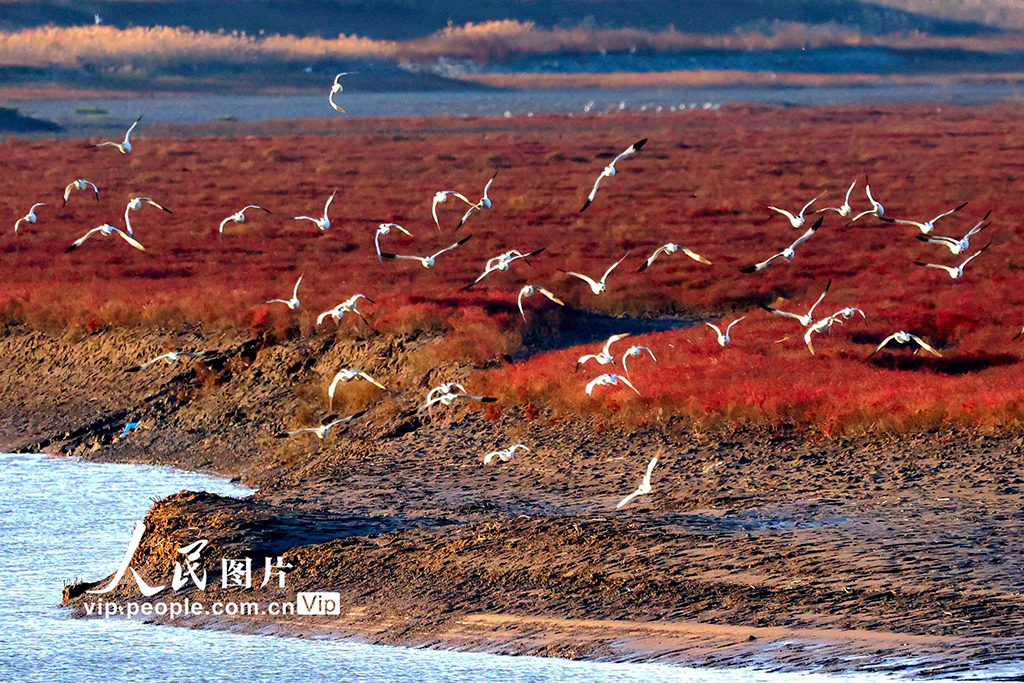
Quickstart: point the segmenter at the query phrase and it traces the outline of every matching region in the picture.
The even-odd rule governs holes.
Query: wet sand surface
[[[788,669],[879,670],[950,674],[1021,659],[1024,650],[1022,440],[948,434],[827,440],[752,430],[723,435],[668,428],[615,431],[593,424],[497,417],[460,406],[422,418],[379,406],[335,440],[273,439],[286,377],[313,373],[339,358],[386,357],[399,366],[405,352],[393,339],[301,340],[261,349],[230,335],[216,340],[234,374],[211,392],[192,369],[168,367],[143,384],[118,369],[138,353],[141,340],[126,333],[105,333],[68,345],[40,335],[9,335],[0,344],[11,362],[0,375],[0,390],[8,402],[0,429],[6,447],[80,454],[92,459],[165,463],[236,476],[261,490],[249,500],[186,492],[155,503],[135,563],[145,577],[168,576],[175,558],[167,549],[193,542],[198,528],[210,542],[207,558],[283,555],[294,565],[285,590],[264,589],[259,600],[293,600],[296,591],[338,591],[343,600],[341,617],[197,618],[180,624],[263,633],[352,637],[375,643],[427,645],[506,653],[707,664],[757,664]],[[533,449],[507,464],[483,467],[480,455],[506,439],[531,443]],[[647,459],[660,456],[651,494],[616,512],[614,503],[635,488]],[[177,595],[208,601],[239,598],[238,592],[219,588],[219,565],[210,562],[210,587]],[[146,405],[148,426],[119,441],[124,406]],[[12,368],[37,365],[60,357],[63,366],[33,377],[31,386]],[[419,389],[399,393],[398,407],[414,407]],[[82,606],[84,585],[70,590],[68,604]],[[112,599],[138,599],[123,583]]]

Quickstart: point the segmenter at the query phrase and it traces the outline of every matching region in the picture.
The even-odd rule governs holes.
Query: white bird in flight
[[[375,235],[375,246],[379,262],[383,264],[383,260],[381,253],[379,241],[380,237],[390,234],[392,228],[396,229],[408,236],[412,237],[412,235],[407,229],[396,223],[383,223],[378,226]]]
[[[637,497],[641,495],[649,494],[652,490],[651,481],[651,475],[658,461],[658,457],[654,457],[649,463],[647,467],[646,472],[639,487],[632,493],[624,498],[616,505],[616,509],[620,509]]]
[[[368,325],[369,323],[358,309],[358,303],[361,298],[371,303],[376,303],[371,299],[362,294],[356,294],[335,307],[320,314],[317,319],[317,326],[323,323],[326,318],[331,317],[336,321],[340,321],[346,312],[354,313]]]
[[[850,220],[850,224],[864,217],[870,215],[874,215],[878,218],[883,218],[884,214],[884,206],[875,200],[872,194],[869,182],[866,182],[866,195],[872,206],[871,210],[864,211],[859,214]]]
[[[991,246],[991,242],[984,247],[970,256],[960,264],[954,267],[915,261],[915,265],[942,270],[946,271],[953,280],[962,278],[964,274],[964,269],[972,260],[980,255]]]
[[[49,205],[46,203],[34,203],[27,214],[23,217],[17,220],[14,225],[14,232],[17,233],[22,223],[36,224],[37,218],[35,211],[38,207]]]
[[[88,239],[95,234],[99,234],[103,236],[108,236],[116,234],[123,238],[129,245],[140,251],[146,251],[144,246],[125,232],[109,224],[104,224],[90,230],[66,249],[66,252],[70,252],[82,245]]]
[[[747,317],[743,316],[728,324],[724,332],[716,325],[708,322],[704,323],[716,332],[717,336],[717,341],[720,346],[724,347],[731,342],[730,332],[733,326]]]
[[[486,262],[484,272],[470,284],[462,288],[465,291],[477,284],[493,272],[503,272],[509,270],[510,265],[515,261],[521,259],[529,263],[528,259],[543,252],[546,248],[542,248],[525,254],[517,250],[511,250],[490,259]]]
[[[132,150],[132,145],[130,141],[130,136],[142,118],[141,115],[129,128],[126,133],[122,142],[107,141],[91,146],[95,147],[111,146],[115,147],[123,154],[129,154]]]
[[[201,358],[210,354],[207,352],[195,352],[173,351],[158,356],[136,367],[127,369],[127,372],[136,372],[147,368],[161,361],[165,362],[169,365],[175,363],[181,359],[190,359]]]
[[[652,265],[660,254],[672,255],[681,250],[685,255],[697,262],[707,265],[711,265],[710,261],[686,247],[673,243],[668,243],[657,249],[638,270],[637,272],[642,272]]]
[[[432,216],[439,231],[441,230],[437,213],[437,205],[446,202],[449,196],[453,196],[461,200],[471,207],[475,205],[459,192],[448,190],[450,191],[439,191],[434,195],[432,205]]]
[[[219,233],[223,233],[225,227],[229,222],[233,222],[237,224],[241,224],[246,222],[245,210],[254,209],[259,210],[268,214],[272,213],[269,210],[257,205],[248,205],[239,211],[224,219],[220,224],[219,229]]]
[[[597,178],[589,195],[580,212],[585,211],[593,201],[595,197],[602,179],[615,176],[617,172],[615,166],[621,160],[639,151],[647,143],[647,137],[636,142],[616,157],[615,157],[611,163],[604,168]]]
[[[489,190],[497,175],[497,170],[494,175],[489,179],[485,186],[482,199],[476,204],[471,205],[460,221],[459,225],[456,227],[456,231],[463,226],[474,211],[483,210],[492,208],[492,201],[488,195]]]
[[[450,406],[457,400],[461,399],[484,403],[492,403],[499,400],[495,397],[478,396],[468,394],[463,386],[457,383],[446,383],[434,388],[428,393],[426,402],[416,410],[419,412],[430,409],[433,405],[440,404],[446,406]]]
[[[610,347],[616,342],[629,336],[629,332],[613,335],[607,339],[601,351],[596,354],[588,354],[580,357],[577,362],[574,372],[578,370],[580,366],[591,360],[596,360],[600,365],[615,364],[615,359],[610,351]]]
[[[593,390],[598,386],[607,386],[618,385],[620,382],[632,389],[638,396],[640,393],[627,377],[620,375],[608,373],[600,376],[590,381],[586,386],[585,392],[589,396],[593,396]]]
[[[877,353],[891,341],[894,341],[899,344],[903,344],[914,343],[918,348],[914,350],[915,356],[920,350],[924,350],[938,357],[942,357],[942,354],[919,337],[910,333],[903,331],[899,331],[885,338],[868,358],[870,358]]]
[[[810,326],[815,320],[813,315],[815,310],[829,292],[832,282],[833,281],[829,280],[824,290],[806,314],[802,315],[784,311],[761,304],[759,304],[762,309],[775,315],[794,319],[804,326]]]
[[[628,252],[623,257],[611,265],[604,273],[599,282],[595,281],[586,275],[571,271],[566,271],[559,269],[562,272],[582,280],[588,284],[595,295],[600,295],[606,291],[606,281],[611,272],[629,256]]]
[[[515,444],[505,449],[495,451],[484,455],[483,464],[488,465],[494,458],[498,458],[503,463],[511,461],[519,448],[529,452],[529,448],[522,444]]]
[[[298,309],[300,305],[300,301],[297,295],[298,288],[304,276],[304,274],[298,278],[293,290],[293,295],[289,300],[275,299],[266,301],[267,304],[274,303],[284,303],[289,309],[294,310]]]
[[[814,333],[821,333],[826,330],[830,330],[834,323],[842,323],[845,318],[847,320],[853,317],[858,311],[866,320],[866,316],[861,309],[853,307],[847,307],[810,325],[804,334],[804,340],[811,354],[815,354],[812,341],[812,337]]]
[[[959,211],[968,205],[968,201],[951,210],[941,214],[930,220],[922,222],[908,220],[896,219],[880,216],[879,217],[883,222],[915,226],[925,235],[930,235],[933,231],[937,221],[943,218]]]
[[[784,216],[788,219],[792,228],[797,229],[803,227],[806,222],[805,213],[810,206],[823,195],[818,195],[800,209],[799,213],[795,215],[789,211],[770,205],[766,205],[767,208]]]
[[[335,95],[343,92],[343,87],[340,82],[340,78],[343,76],[349,75],[350,72],[343,72],[337,74],[334,79],[329,96],[329,102],[331,107],[335,110],[341,113],[345,113],[345,110],[336,104],[334,100]]]
[[[330,228],[331,224],[330,220],[328,216],[328,211],[338,190],[335,190],[328,199],[325,204],[322,218],[317,218],[306,216],[300,216],[294,217],[294,220],[309,220],[316,224],[321,231],[325,231]]]
[[[148,197],[136,197],[129,200],[126,206],[124,217],[127,231],[129,235],[134,235],[133,229],[130,222],[130,212],[140,210],[143,206],[143,202],[169,214],[174,213]]]
[[[525,285],[520,291],[518,297],[518,306],[524,322],[527,322],[523,306],[523,298],[531,296],[536,293],[540,293],[559,306],[564,306],[564,302],[556,297],[548,290],[542,287],[535,285]]]
[[[382,258],[393,260],[411,260],[418,261],[425,268],[432,268],[435,264],[435,259],[441,255],[454,249],[462,245],[470,239],[473,235],[469,235],[454,244],[439,251],[429,256],[424,257],[405,255],[398,255],[390,253],[381,253]]]
[[[823,213],[829,211],[835,211],[839,216],[844,217],[850,216],[852,212],[852,208],[850,204],[850,196],[857,182],[856,178],[846,193],[844,203],[839,207],[827,207],[816,210],[812,213]]]
[[[334,377],[328,389],[329,405],[333,409],[333,400],[338,384],[342,382],[349,382],[358,379],[363,379],[384,391],[386,387],[367,373],[361,370],[352,368],[346,368],[339,371]]]
[[[90,181],[83,179],[77,179],[65,187],[63,198],[64,198],[63,204],[66,205],[67,202],[73,189],[84,191],[88,188],[91,188],[97,201],[99,201],[99,192],[97,186]]]
[[[362,411],[344,418],[337,419],[325,424],[312,428],[305,428],[279,433],[274,436],[278,438],[292,437],[302,433],[310,432],[322,440],[326,437],[332,428],[341,424],[346,424],[363,415],[367,411]]]
[[[958,255],[967,251],[970,246],[970,238],[984,229],[989,226],[985,223],[992,211],[989,211],[982,220],[977,223],[964,237],[959,239],[932,235],[915,235],[916,239],[929,243],[945,246],[951,251],[952,255]]]
[[[642,356],[643,351],[647,352],[655,363],[659,362],[649,347],[640,345],[634,345],[627,350],[623,355],[622,360],[622,365],[628,378],[630,375],[627,364],[627,360],[632,357]]]
[[[791,245],[780,252],[759,263],[740,269],[741,273],[749,273],[758,272],[768,267],[771,263],[780,258],[787,260],[792,260],[795,256],[795,248],[808,239],[821,227],[824,217],[820,217],[815,223],[795,241]]]

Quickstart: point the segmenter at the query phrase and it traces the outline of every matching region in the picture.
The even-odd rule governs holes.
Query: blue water
[[[834,676],[730,670],[694,669],[648,664],[612,664],[376,646],[334,641],[318,641],[193,630],[112,619],[71,619],[58,605],[64,580],[78,576],[95,580],[113,571],[122,556],[135,521],[142,518],[154,499],[186,488],[239,496],[249,492],[218,479],[151,466],[89,463],[34,455],[0,454],[0,580],[3,590],[0,605],[0,681],[183,681],[321,681],[395,683],[450,680],[513,683],[532,681],[587,682],[782,683],[881,682],[895,679],[873,674]]]

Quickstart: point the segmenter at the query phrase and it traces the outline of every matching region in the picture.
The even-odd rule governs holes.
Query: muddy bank
[[[669,426],[624,434],[588,423],[527,419],[512,407],[499,414],[459,406],[423,419],[408,416],[429,387],[447,379],[466,379],[474,368],[434,362],[430,336],[385,338],[354,327],[276,343],[242,334],[189,330],[170,333],[110,332],[69,339],[10,328],[0,344],[7,362],[0,372],[0,435],[4,449],[77,453],[88,459],[163,463],[217,472],[260,488],[253,498],[241,501],[186,492],[154,504],[134,567],[152,582],[171,576],[178,546],[206,537],[207,590],[184,589],[175,596],[208,602],[240,599],[240,591],[220,588],[220,558],[283,556],[293,565],[285,586],[244,591],[244,599],[293,602],[298,591],[339,591],[341,617],[199,617],[175,624],[297,635],[324,634],[382,643],[422,644],[499,652],[706,664],[762,664],[798,668],[958,671],[1024,656],[1024,633],[1021,440],[947,434],[817,441],[795,434],[696,434]],[[342,385],[333,413],[369,411],[345,432],[327,437],[273,438],[280,431],[327,417],[325,387],[336,368],[364,364],[388,379],[385,393],[368,385]],[[156,366],[141,374],[123,371],[172,347],[217,349],[205,362]],[[648,458],[659,454],[653,492],[618,512],[615,503],[635,488]],[[482,466],[483,453],[517,441],[531,446],[509,464]],[[141,599],[129,580],[111,599]],[[68,596],[73,607],[84,605],[81,585]],[[143,423],[123,439],[118,436],[128,420]]]

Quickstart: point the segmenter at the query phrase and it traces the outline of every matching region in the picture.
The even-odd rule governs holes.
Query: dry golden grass
[[[400,42],[341,35],[334,39],[247,35],[243,33],[215,33],[168,27],[139,27],[122,29],[101,25],[61,28],[52,26],[0,33],[0,65],[57,66],[90,66],[108,69],[148,68],[207,61],[234,64],[329,59],[337,60],[374,58],[398,61],[429,62],[442,56],[486,62],[546,54],[579,54],[628,52],[667,53],[696,49],[758,50],[877,45],[897,49],[950,48],[991,52],[1024,48],[1024,34],[1014,33],[968,37],[940,37],[916,33],[881,35],[866,35],[834,25],[776,24],[770,33],[743,31],[722,35],[689,34],[671,29],[660,31],[628,29],[601,30],[584,27],[569,29],[542,29],[529,22],[495,21],[444,29],[425,38]]]

